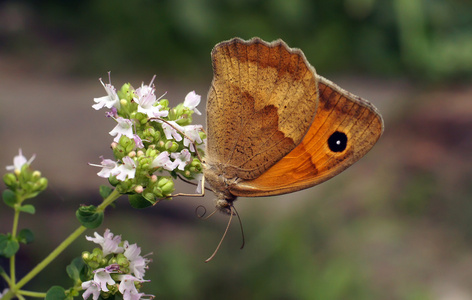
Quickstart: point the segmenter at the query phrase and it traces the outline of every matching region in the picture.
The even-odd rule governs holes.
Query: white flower
[[[140,281],[139,279],[131,275],[127,274],[123,275],[119,275],[118,278],[121,281],[119,286],[119,290],[124,296],[125,292],[138,293],[138,292],[134,283],[136,281]]]
[[[179,170],[184,170],[185,167],[191,159],[191,155],[188,149],[184,149],[179,153],[173,153],[172,152],[171,157],[174,158],[174,161],[172,165],[174,168],[174,170],[176,166]]]
[[[145,147],[144,146],[144,145],[141,138],[140,139],[139,135],[135,134],[134,133],[133,138],[135,142],[136,148],[140,149]]]
[[[167,121],[167,124],[166,122],[162,122],[162,127],[164,131],[166,138],[169,140],[173,138],[174,139],[178,142],[182,140],[182,137],[178,130],[181,130],[179,131],[183,132],[183,127],[179,125],[174,121]]]
[[[184,137],[184,146],[190,148],[190,151],[195,152],[195,148],[193,144],[193,142],[200,144],[202,143],[202,140],[199,134],[199,133],[202,129],[202,125],[188,125],[183,127],[184,129],[183,131],[186,137]]]
[[[95,238],[87,236],[86,235],[86,239],[100,245],[102,248],[103,252],[103,256],[106,256],[111,253],[121,253],[124,251],[123,247],[118,246],[121,242],[121,236],[117,235],[116,237],[109,229],[106,229],[103,237],[101,236],[96,232],[94,234]]]
[[[118,123],[113,130],[108,133],[112,136],[115,136],[114,141],[118,143],[122,135],[124,135],[131,139],[133,139],[134,138],[132,125],[132,121],[128,119],[125,119],[121,117],[119,117],[115,119]]]
[[[172,167],[172,162],[169,157],[169,152],[165,151],[163,152],[162,152],[157,156],[154,159],[151,164],[151,168],[157,168],[162,167],[167,170],[171,171],[175,169],[175,167]]]
[[[127,258],[130,263],[130,267],[131,273],[132,273],[139,279],[143,279],[144,274],[148,264],[150,260],[145,258],[142,256],[140,256],[141,250],[142,249],[136,245],[138,244],[135,244],[129,245],[128,241],[124,241],[124,248],[125,250],[123,254]]]
[[[127,156],[126,156],[122,159],[123,163],[123,164],[120,165],[111,172],[112,175],[116,175],[116,178],[121,181],[123,181],[127,178],[131,179],[135,177],[136,169],[136,165],[134,161],[131,157]]]
[[[142,294],[138,293],[138,292],[135,285],[135,281],[140,282],[149,282],[149,280],[141,280],[131,275],[127,274],[125,275],[119,275],[117,276],[120,281],[121,281],[118,289],[123,295],[123,299],[128,300],[136,299],[140,299],[140,297],[145,294]]]
[[[88,280],[90,281],[83,282],[82,285],[82,289],[84,289],[85,290],[82,296],[84,300],[88,298],[92,293],[93,297],[93,300],[97,300],[99,298],[100,292],[100,286],[93,280]]]
[[[168,110],[161,110],[163,107],[160,105],[155,105],[156,103],[162,96],[157,100],[154,93],[155,91],[153,84],[152,84],[155,78],[155,75],[148,86],[143,84],[140,88],[136,89],[135,94],[137,96],[132,98],[137,104],[138,102],[138,107],[137,111],[146,114],[149,118],[162,117],[168,117]]]
[[[201,115],[201,112],[195,107],[200,103],[201,99],[201,96],[195,93],[195,91],[190,91],[186,96],[184,101],[183,106],[188,108],[194,111],[196,114]]]
[[[104,178],[109,178],[111,174],[112,171],[117,167],[117,163],[114,161],[110,159],[104,159],[103,156],[100,157],[102,160],[100,165],[94,164],[89,163],[89,165],[99,167],[103,168],[102,169],[101,171],[97,173],[98,176]]]
[[[109,81],[110,83],[106,84],[104,84],[101,78],[99,79],[101,83],[105,89],[107,95],[99,98],[94,98],[94,102],[97,103],[91,106],[96,110],[98,110],[104,107],[110,108],[114,107],[118,108],[120,107],[120,103],[119,98],[113,85],[111,85],[111,84],[111,80],[109,76]]]
[[[33,160],[34,160],[36,155],[35,154],[31,157],[29,161],[27,160],[25,156],[23,156],[21,148],[19,150],[19,155],[15,156],[13,160],[13,165],[7,166],[6,165],[6,170],[11,171],[17,170],[20,171],[23,165],[26,164],[31,164]]]
[[[111,277],[110,273],[104,268],[99,268],[94,271],[95,275],[94,276],[94,282],[98,284],[99,285],[101,290],[106,292],[109,291],[106,284],[111,285],[115,284],[115,282]]]

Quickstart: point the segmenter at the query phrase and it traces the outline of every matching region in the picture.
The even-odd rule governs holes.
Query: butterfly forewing
[[[207,164],[220,169],[223,176],[227,178],[240,178],[248,180],[257,178],[296,147],[301,141],[310,127],[317,109],[318,95],[317,83],[315,71],[307,62],[301,51],[289,48],[283,41],[277,41],[269,44],[257,38],[247,41],[236,38],[219,44],[212,51],[214,78],[209,92],[207,106]]]

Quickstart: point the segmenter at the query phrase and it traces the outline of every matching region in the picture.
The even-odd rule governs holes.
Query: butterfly
[[[270,43],[256,37],[246,41],[237,37],[217,44],[212,51],[213,78],[207,100],[207,135],[206,154],[203,160],[203,177],[217,196],[216,206],[219,210],[231,214],[234,201],[239,197],[253,197],[279,195],[305,189],[326,181],[346,169],[367,153],[379,139],[383,131],[383,120],[377,109],[369,102],[344,90],[329,80],[317,74],[301,50],[289,47],[280,39]]]

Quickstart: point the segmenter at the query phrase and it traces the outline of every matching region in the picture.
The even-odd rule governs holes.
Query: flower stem
[[[26,296],[40,298],[44,298],[46,297],[46,293],[36,292],[23,290],[20,290],[19,292],[18,290],[18,294]]]
[[[67,247],[78,237],[84,232],[87,228],[83,226],[80,226],[55,249],[41,262],[26,275],[16,284],[15,289],[17,291],[24,285],[28,282],[36,275],[42,270],[53,260]]]
[[[14,208],[14,216],[12,229],[12,233],[11,233],[13,238],[16,238],[18,228],[19,218],[20,213],[19,206],[20,204],[16,204]],[[16,282],[16,278],[15,259],[15,255],[14,255],[10,257],[10,281],[13,286]],[[18,202],[21,203],[21,201]]]
[[[70,235],[55,249],[41,262],[26,275],[15,285],[12,279],[12,286],[10,286],[10,291],[14,294],[20,294],[25,291],[19,292],[20,288],[24,286],[28,282],[41,271],[53,260],[84,232],[87,228],[83,226],[80,226]],[[115,190],[97,207],[97,211],[104,211],[106,207],[119,197],[120,193]]]
[[[3,278],[7,283],[10,287],[11,284],[11,281],[9,277],[6,273],[2,271],[1,273],[0,271],[0,276],[3,277]]]

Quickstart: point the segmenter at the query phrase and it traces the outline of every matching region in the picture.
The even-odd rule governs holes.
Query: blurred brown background
[[[106,94],[97,79],[112,71],[112,83],[117,87],[128,81],[136,87],[156,74],[157,94],[165,92],[173,105],[181,102],[189,91],[194,90],[205,97],[211,80],[210,51],[215,44],[236,35],[246,39],[257,35],[266,40],[283,39],[292,47],[301,48],[317,72],[376,105],[384,116],[386,129],[378,144],[353,167],[322,185],[286,196],[237,200],[236,206],[242,218],[246,236],[246,247],[240,251],[240,232],[235,221],[216,259],[209,264],[202,263],[215,248],[225,228],[227,219],[223,214],[204,222],[195,217],[194,210],[199,204],[213,210],[213,194],[201,199],[174,199],[144,210],[131,209],[125,197],[119,200],[116,208],[107,210],[104,224],[97,230],[100,234],[107,228],[142,247],[143,253],[154,252],[144,291],[165,299],[472,299],[472,85],[472,3],[464,0],[407,0],[259,1],[255,0],[66,1],[0,1],[0,166],[10,165],[20,146],[28,159],[35,152],[37,157],[32,166],[49,179],[49,189],[33,201],[37,209],[35,216],[21,215],[20,228],[30,227],[36,235],[35,243],[22,247],[18,255],[18,277],[28,271],[79,225],[74,213],[79,204],[99,204],[98,185],[107,184],[87,162],[99,162],[99,156],[111,157],[109,132],[114,124],[92,108],[93,98]],[[64,266],[85,250],[95,247],[84,239],[76,242],[49,267],[28,285],[27,289],[45,291],[52,285],[70,286]],[[0,232],[11,231],[12,212],[1,202],[0,207]],[[194,189],[181,184],[179,191]],[[205,124],[203,116],[194,122]]]

